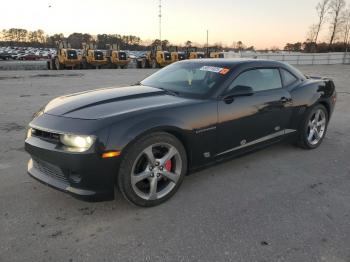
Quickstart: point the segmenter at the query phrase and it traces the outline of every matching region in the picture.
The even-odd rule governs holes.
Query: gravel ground
[[[350,151],[350,66],[339,65],[335,66],[306,66],[299,69],[308,74],[334,77],[339,93],[337,107],[330,124],[328,133],[321,147],[313,151],[304,151],[285,143],[236,159],[215,166],[187,177],[179,191],[171,200],[160,206],[148,209],[131,206],[120,197],[115,201],[99,203],[85,203],[38,183],[26,175],[26,166],[29,156],[24,152],[23,145],[25,127],[36,110],[55,96],[96,88],[132,84],[152,73],[152,70],[100,70],[78,71],[0,71],[0,261],[209,261],[297,261],[323,261],[350,262],[350,171],[349,161]]]

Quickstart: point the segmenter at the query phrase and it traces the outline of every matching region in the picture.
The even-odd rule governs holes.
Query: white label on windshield
[[[223,75],[225,75],[231,70],[227,68],[223,68],[212,66],[204,66],[200,68],[201,71],[205,71],[217,73]]]
[[[218,73],[222,70],[223,70],[223,68],[211,66],[204,66],[199,69],[202,71],[207,71],[211,72]]]

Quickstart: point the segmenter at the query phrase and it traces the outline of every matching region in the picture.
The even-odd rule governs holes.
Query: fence
[[[350,64],[350,53],[344,53],[346,52],[338,53],[312,53],[308,54],[302,53],[288,53],[284,54],[278,53],[242,53],[240,54],[228,52],[225,54],[225,58],[236,58],[238,57],[247,58],[266,59],[280,61],[295,65],[321,65],[344,64]]]

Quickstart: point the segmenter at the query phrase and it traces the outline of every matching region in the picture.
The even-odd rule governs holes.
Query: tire
[[[154,69],[158,68],[158,65],[156,60],[154,59],[153,58],[151,66],[153,70]]]
[[[58,58],[56,58],[55,61],[55,65],[57,70],[62,70],[64,68],[63,64],[60,63]]]
[[[147,63],[146,59],[142,59],[141,64],[141,68],[143,69],[147,67]]]
[[[297,145],[302,148],[310,150],[315,149],[320,146],[326,134],[328,125],[329,117],[327,109],[322,105],[318,104],[305,112],[305,115],[298,132]],[[317,115],[318,119],[316,120]]]
[[[119,190],[128,201],[138,206],[145,207],[150,207],[158,205],[164,202],[173,196],[180,186],[187,171],[187,157],[185,149],[181,142],[175,137],[167,133],[161,132],[157,132],[142,137],[130,145],[123,153],[117,179]]]
[[[88,64],[86,59],[83,59],[82,62],[82,69],[89,69],[90,67],[90,65]]]
[[[55,60],[51,59],[50,59],[49,63],[50,61],[50,66],[51,70],[56,70],[56,66],[54,61]]]

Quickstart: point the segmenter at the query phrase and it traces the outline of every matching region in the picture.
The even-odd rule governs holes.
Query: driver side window
[[[232,90],[237,86],[247,86],[252,88],[256,92],[274,89],[282,88],[282,82],[279,71],[278,69],[253,69],[244,72],[239,75],[232,83],[229,87],[228,91]]]

